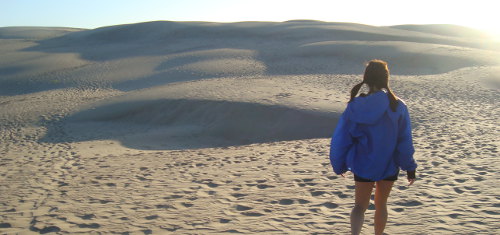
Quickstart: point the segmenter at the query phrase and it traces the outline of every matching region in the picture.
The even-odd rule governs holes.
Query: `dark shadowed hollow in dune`
[[[125,146],[138,149],[179,149],[192,148],[219,147],[279,141],[329,137],[338,118],[336,114],[301,110],[283,106],[275,106],[252,103],[238,102],[182,99],[178,100],[164,100],[158,100],[112,103],[79,112],[49,126],[48,132],[42,141],[47,142],[57,142],[63,140],[74,142],[92,140],[114,139],[119,141]]]

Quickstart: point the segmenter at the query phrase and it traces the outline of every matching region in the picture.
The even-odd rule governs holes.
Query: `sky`
[[[455,24],[474,28],[490,32],[500,36],[500,27],[497,23],[500,19],[496,0],[410,0],[297,0],[148,0],[0,0],[0,27],[13,26],[55,26],[85,28],[90,29],[105,26],[161,20],[178,21],[200,21],[223,22],[256,21],[284,21],[296,19],[307,19],[334,22],[352,22],[380,26],[406,24]]]

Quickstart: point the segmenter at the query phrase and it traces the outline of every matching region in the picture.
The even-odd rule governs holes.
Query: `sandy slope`
[[[388,60],[394,75],[392,85],[397,94],[406,101],[410,109],[420,178],[414,187],[407,188],[403,178],[397,182],[391,197],[387,234],[496,234],[500,229],[498,178],[499,88],[498,44],[457,29],[448,25],[380,27],[354,24],[307,21],[292,21],[283,23],[249,22],[226,24],[199,22],[154,22],[106,27],[92,30],[41,28],[0,28],[0,167],[0,233],[100,233],[139,234],[187,233],[216,234],[232,233],[347,234],[349,230],[349,214],[353,199],[353,179],[340,179],[332,173],[328,160],[329,137],[347,100],[350,88],[359,81],[364,61],[375,57]],[[373,207],[371,205],[363,233],[371,234]]]

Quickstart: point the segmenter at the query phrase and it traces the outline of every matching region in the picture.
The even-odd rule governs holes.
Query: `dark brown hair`
[[[354,86],[351,91],[351,97],[349,102],[353,101],[362,86],[365,82],[369,87],[374,87],[380,89],[386,89],[390,105],[392,111],[396,111],[398,103],[398,99],[389,87],[389,70],[386,62],[381,60],[371,60],[366,67],[364,75],[362,82]]]

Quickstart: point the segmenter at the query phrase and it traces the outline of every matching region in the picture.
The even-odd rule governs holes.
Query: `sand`
[[[25,28],[0,28],[0,229],[1,234],[73,233],[94,234],[349,234],[349,214],[353,204],[353,177],[341,178],[333,173],[328,159],[330,135],[348,99],[350,88],[360,81],[365,61],[375,58],[388,60],[392,74],[391,84],[396,94],[406,102],[410,110],[418,167],[416,184],[408,188],[403,176],[396,182],[389,201],[389,219],[386,234],[496,234],[500,232],[499,145],[500,44],[476,31],[449,25],[407,25],[387,27],[313,21],[216,23],[202,22],[165,22],[161,21],[87,29],[29,27]],[[372,234],[374,205],[370,204],[362,234]]]

